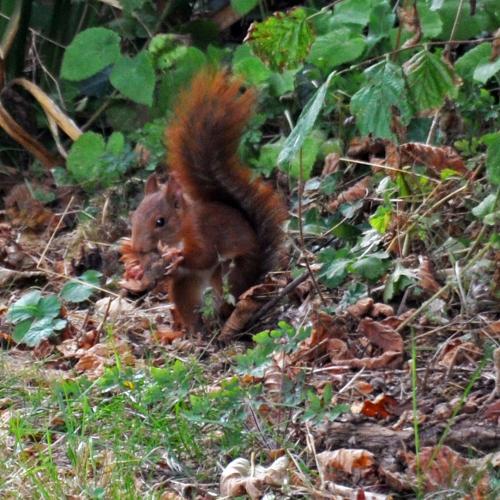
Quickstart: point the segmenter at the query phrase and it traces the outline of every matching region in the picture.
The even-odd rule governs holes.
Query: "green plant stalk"
[[[417,372],[416,368],[417,364],[417,354],[415,334],[414,328],[411,328],[411,354],[412,358],[411,365],[412,402],[413,423],[414,431],[415,450],[416,462],[417,488],[417,498],[423,498],[423,477],[420,465],[420,440],[419,429],[418,412],[417,389]]]
[[[434,449],[429,462],[429,468],[431,466],[450,431],[451,431],[451,427],[458,413],[462,408],[472,388],[480,376],[489,358],[488,354],[486,353],[481,360],[478,366],[472,375],[458,402],[453,409],[452,413],[440,438]]]

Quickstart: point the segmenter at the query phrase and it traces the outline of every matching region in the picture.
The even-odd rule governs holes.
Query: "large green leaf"
[[[458,89],[457,82],[457,78],[452,67],[442,60],[439,56],[424,49],[413,56],[404,66],[410,94],[417,111],[422,111],[440,107],[443,103],[446,97],[456,97]]]
[[[249,38],[249,42],[255,54],[267,63],[272,69],[279,70],[296,68],[306,57],[314,38],[312,30],[309,24],[305,10],[301,8],[296,8],[286,13],[279,12],[259,23],[254,23]]]
[[[306,138],[311,131],[322,108],[330,81],[334,74],[333,72],[320,87],[315,94],[309,101],[304,108],[294,128],[286,140],[282,150],[278,158],[278,165],[289,164],[302,146]]]
[[[409,117],[409,110],[406,99],[406,90],[401,68],[388,61],[383,61],[367,69],[364,73],[368,81],[351,99],[351,110],[356,118],[356,123],[361,135],[372,134],[377,137],[394,138],[394,134],[391,130],[392,107],[399,109],[402,121],[407,124]]]
[[[116,62],[120,56],[120,38],[118,34],[111,30],[103,28],[90,28],[79,33],[67,48],[64,54],[61,71],[61,76],[68,80],[77,81],[89,78],[108,66]]]
[[[110,77],[111,84],[124,95],[137,103],[151,106],[153,102],[153,95],[155,84],[155,74],[151,60],[147,52],[143,51],[138,54],[133,58],[129,58],[124,56],[119,58],[112,70]]]
[[[340,65],[354,60],[362,54],[366,45],[365,39],[359,35],[351,35],[350,31],[344,28],[336,30],[324,35],[317,37],[312,46],[307,60],[327,72]]]
[[[455,62],[455,68],[458,74],[463,78],[469,80],[473,79],[474,72],[477,67],[482,64],[488,63],[492,50],[491,43],[482,43],[469,50]]]

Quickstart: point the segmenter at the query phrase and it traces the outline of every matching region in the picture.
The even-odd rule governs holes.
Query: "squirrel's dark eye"
[[[160,217],[156,219],[155,223],[156,227],[163,227],[165,223],[165,219],[162,217]]]

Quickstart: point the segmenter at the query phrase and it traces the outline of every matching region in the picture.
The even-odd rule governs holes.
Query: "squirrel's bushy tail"
[[[195,76],[189,89],[181,93],[171,125],[166,130],[169,167],[192,200],[215,201],[231,205],[244,213],[256,232],[261,250],[261,272],[265,273],[277,266],[283,239],[282,225],[286,217],[286,209],[279,195],[261,179],[253,179],[250,169],[241,165],[237,152],[242,132],[252,113],[256,95],[252,89],[242,90],[242,81],[229,76],[227,72],[205,69]]]

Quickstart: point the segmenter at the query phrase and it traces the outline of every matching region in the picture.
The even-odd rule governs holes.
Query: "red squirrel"
[[[282,226],[287,214],[285,206],[279,195],[261,179],[253,178],[251,170],[241,164],[237,151],[242,132],[252,113],[256,93],[251,89],[242,90],[242,81],[231,77],[227,72],[205,69],[195,76],[190,88],[181,94],[171,123],[165,131],[168,156],[169,179],[166,185],[160,185],[154,175],[147,179],[144,198],[132,217],[132,251],[145,255],[165,245],[170,249],[162,255],[165,261],[170,264],[168,289],[169,295],[175,307],[174,319],[189,331],[200,327],[199,310],[204,289],[213,287],[219,309],[223,307],[223,284],[227,283],[231,294],[236,298],[278,265],[284,236]]]

